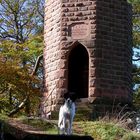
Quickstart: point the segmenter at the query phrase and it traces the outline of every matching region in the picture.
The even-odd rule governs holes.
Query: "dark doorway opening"
[[[76,92],[78,98],[87,98],[88,96],[88,88],[89,66],[89,58],[88,53],[86,49],[83,45],[79,44],[73,48],[70,53],[68,61],[68,90],[71,91]]]

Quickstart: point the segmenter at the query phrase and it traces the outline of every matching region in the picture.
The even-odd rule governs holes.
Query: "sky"
[[[137,59],[136,58],[135,56],[138,52],[140,56],[140,49],[135,49],[137,48],[133,49],[134,52],[133,59]],[[140,61],[133,61],[133,64],[136,64],[139,68],[140,66]]]

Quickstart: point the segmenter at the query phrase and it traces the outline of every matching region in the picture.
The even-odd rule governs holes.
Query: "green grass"
[[[119,123],[113,122],[113,120],[107,121],[103,120],[99,121],[88,121],[84,120],[86,121],[75,121],[73,125],[73,133],[77,135],[89,135],[93,137],[94,139],[95,140],[140,140],[140,134],[136,134],[136,133],[123,127],[123,123],[121,126]],[[37,128],[47,134],[56,134],[58,133],[57,128],[57,121],[47,121],[39,119],[27,119],[27,118],[23,116],[23,117],[18,118],[14,119],[23,122],[21,123],[27,124],[35,128]],[[1,120],[6,120],[6,122],[8,118],[4,116],[0,116],[1,118]]]
[[[97,121],[95,122],[86,122],[83,124],[84,132],[87,135],[89,135],[95,138],[95,140],[97,139],[98,140],[120,140],[120,139],[126,132],[126,130],[117,126],[116,125],[112,123],[108,123]]]
[[[112,122],[100,121],[76,121],[78,122],[74,122],[73,127],[73,133],[77,135],[88,135],[92,136],[95,140],[140,140],[140,134],[136,134],[136,133],[124,128],[117,123],[116,124]],[[23,122],[27,124],[31,125],[35,127],[41,128],[42,130],[46,131],[47,134],[57,134],[57,128],[55,124],[54,126],[54,123],[49,122],[41,120],[37,120],[31,119],[33,120],[24,120]]]
[[[57,126],[55,124],[48,121],[45,121],[41,119],[28,119],[23,117],[19,119],[21,121],[25,124],[32,126],[35,128],[37,128],[41,131],[43,131],[47,134],[57,134]]]
[[[124,128],[119,125],[112,122],[95,121],[94,122],[92,121],[87,121],[83,122],[79,122],[79,126],[80,124],[82,129],[83,127],[83,133],[84,135],[88,135],[92,136],[95,140],[140,140],[140,134],[136,134],[136,133],[131,131]]]
[[[0,114],[0,121],[7,121],[8,119],[8,117],[6,115]]]

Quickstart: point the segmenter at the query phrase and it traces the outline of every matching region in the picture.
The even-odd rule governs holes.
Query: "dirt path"
[[[18,120],[12,119],[11,118],[8,122],[9,124],[17,128],[24,130],[29,130],[30,131],[31,130],[38,131],[38,128],[35,128],[29,125],[25,124]]]
[[[21,140],[19,139],[24,139],[24,137],[25,137],[29,134],[46,134],[46,131],[43,131],[42,129],[34,127],[28,124],[23,123],[22,120],[15,119],[11,118],[13,119],[8,119],[6,122],[6,126],[5,124],[6,129],[6,133],[8,133],[12,134],[15,138]]]
[[[42,131],[44,130],[41,128],[36,127],[32,126],[26,122],[26,124],[21,121],[23,120],[13,119],[9,119],[8,122],[9,127],[10,125],[10,130],[19,140],[19,138],[23,138],[28,134],[26,133],[35,134],[46,134],[49,132],[46,130]],[[73,127],[73,134],[80,135],[84,134],[83,133],[83,128],[78,124],[80,123],[74,122]],[[57,127],[57,120],[50,120],[45,122],[48,122],[54,125],[54,123]],[[57,129],[55,130],[57,131]],[[55,133],[57,134],[57,132]]]

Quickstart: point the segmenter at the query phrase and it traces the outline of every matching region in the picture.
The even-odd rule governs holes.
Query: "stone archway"
[[[89,57],[88,53],[86,49],[82,44],[78,43],[71,51],[69,55],[68,62],[68,90],[71,91],[76,92],[78,98],[88,98],[88,91],[89,75]]]

